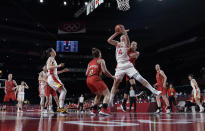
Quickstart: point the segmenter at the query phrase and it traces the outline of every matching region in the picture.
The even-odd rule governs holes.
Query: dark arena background
[[[5,94],[4,89],[4,80],[8,78],[9,73],[13,73],[13,78],[19,86],[23,80],[28,84],[29,89],[25,91],[23,110],[23,114],[16,113],[17,108],[14,103],[8,106],[7,114],[0,114],[0,131],[27,130],[31,129],[36,130],[100,130],[157,130],[161,131],[165,130],[175,131],[182,130],[205,130],[205,117],[204,113],[198,113],[198,107],[196,103],[196,112],[192,110],[185,112],[180,103],[184,103],[190,98],[192,90],[188,76],[189,74],[193,74],[201,92],[201,105],[205,100],[205,0],[129,0],[130,9],[126,11],[119,10],[116,0],[10,0],[1,0],[0,5],[0,107],[3,108],[3,103]],[[114,101],[115,105],[114,109],[110,109],[112,114],[110,117],[104,116],[99,116],[91,117],[89,112],[95,96],[91,92],[87,86],[85,73],[89,62],[93,59],[91,51],[93,47],[100,49],[108,70],[114,76],[117,63],[115,56],[115,47],[111,45],[107,42],[108,38],[115,32],[115,26],[119,24],[124,25],[125,29],[129,29],[128,34],[130,41],[137,41],[137,51],[141,52],[135,63],[135,67],[143,77],[153,85],[156,83],[156,74],[155,65],[160,64],[161,69],[166,73],[168,83],[172,83],[176,92],[176,102],[175,111],[168,114],[164,113],[156,116],[154,112],[158,109],[155,98],[150,91],[138,82],[136,82],[137,91],[144,91],[143,95],[137,97],[137,113],[132,113],[128,112],[129,105],[126,113],[121,111],[120,106],[123,100],[123,95],[126,85],[125,77],[122,81],[117,91]],[[57,53],[55,58],[58,64],[63,62],[69,71],[58,76],[64,85],[67,91],[65,102],[68,112],[61,120],[56,112],[50,116],[45,114],[41,117],[40,107],[39,86],[38,76],[46,62],[47,58],[44,52],[49,48],[53,48]],[[57,50],[59,43],[75,43],[75,46],[70,46],[68,50]],[[107,77],[103,73],[102,78],[111,92],[113,80]],[[79,104],[78,101],[82,93],[84,96],[84,111],[77,110]],[[44,118],[48,123],[49,120],[56,124],[51,125],[43,123]],[[56,110],[56,105],[53,99],[54,110]],[[119,37],[115,38],[120,41]],[[27,122],[33,122],[33,124]]]

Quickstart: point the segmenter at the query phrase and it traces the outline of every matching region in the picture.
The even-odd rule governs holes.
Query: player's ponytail
[[[100,55],[100,50],[96,48],[92,48],[92,53],[93,57],[94,57],[98,58]]]

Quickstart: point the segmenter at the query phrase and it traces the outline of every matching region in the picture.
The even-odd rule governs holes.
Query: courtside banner
[[[60,23],[58,27],[58,34],[62,34],[77,33],[85,33],[86,31],[86,27],[84,22],[80,21],[71,21],[73,22],[68,22]]]
[[[100,5],[105,2],[103,1],[105,0],[90,0],[92,1],[88,2],[86,11],[86,15],[88,15],[92,12]]]

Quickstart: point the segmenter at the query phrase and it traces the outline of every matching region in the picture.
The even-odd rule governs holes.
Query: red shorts
[[[57,96],[57,95],[56,91],[47,84],[45,87],[45,96],[49,97],[51,94],[53,97]]]
[[[92,93],[96,93],[97,91],[97,93],[101,93],[105,90],[108,89],[108,88],[104,82],[105,81],[103,81],[97,76],[90,76],[92,77],[88,77],[87,80],[87,85],[90,90]]]
[[[162,92],[161,96],[162,95],[166,95],[167,94],[167,90],[166,87],[158,86],[157,90]]]
[[[4,102],[9,102],[11,98],[12,101],[15,101],[16,100],[16,96],[15,93],[9,93],[5,94],[4,98]]]

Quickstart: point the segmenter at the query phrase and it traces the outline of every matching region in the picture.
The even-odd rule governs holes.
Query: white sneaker
[[[157,109],[155,113],[156,114],[161,113],[163,111],[161,109]]]
[[[54,111],[53,110],[49,110],[49,113],[54,114]]]
[[[18,108],[17,112],[20,113],[21,112]]]
[[[200,109],[200,113],[203,112],[204,112],[204,108],[202,106]]]
[[[49,113],[48,112],[47,109],[44,109],[42,113],[45,114]]]
[[[162,92],[160,91],[154,90],[151,92],[155,95],[159,96]]]
[[[168,109],[167,108],[166,113],[170,113],[170,109]]]

